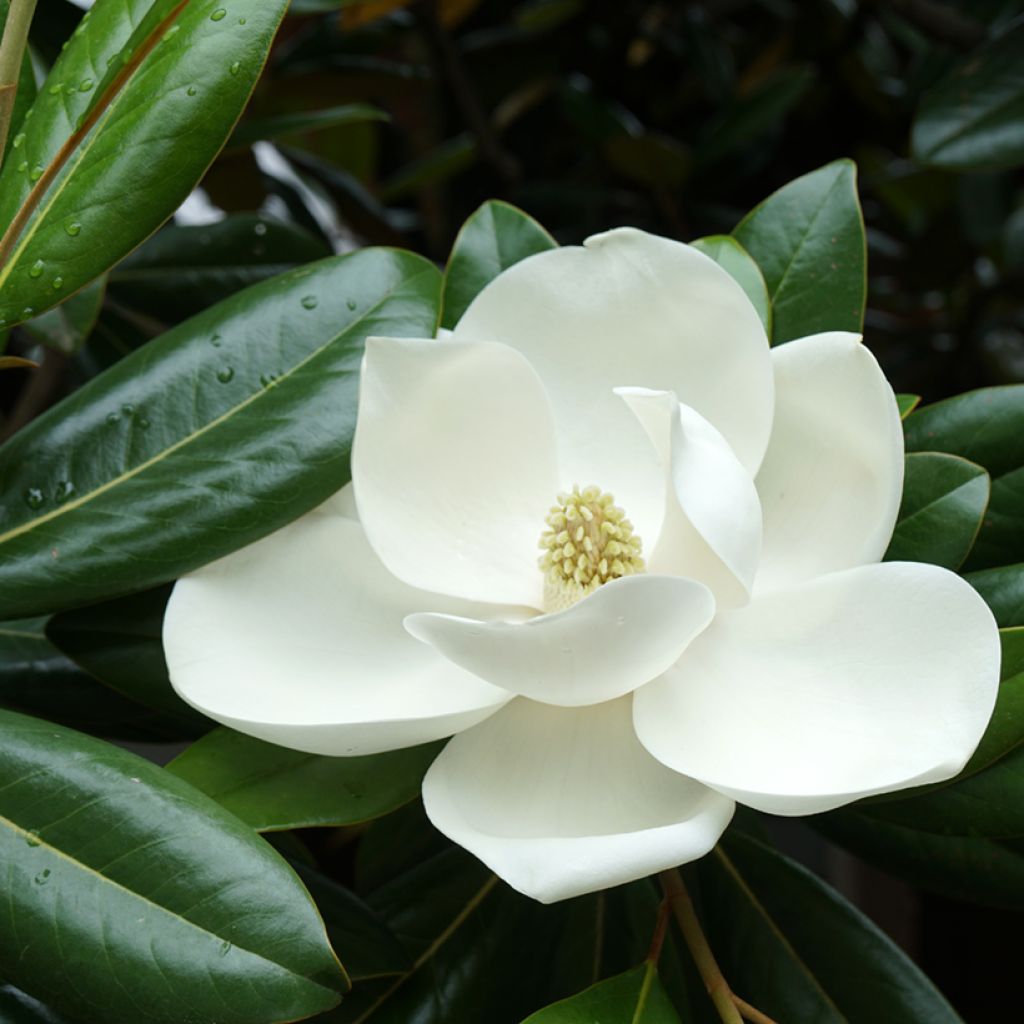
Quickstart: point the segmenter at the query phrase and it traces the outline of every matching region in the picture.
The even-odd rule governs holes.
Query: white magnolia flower
[[[770,350],[757,314],[739,286],[709,258],[684,245],[626,228],[532,257],[503,272],[476,298],[449,339],[373,338],[366,347],[350,487],[301,521],[178,582],[168,609],[164,638],[173,684],[186,700],[220,722],[275,743],[327,755],[368,754],[454,735],[425,777],[423,795],[430,820],[517,889],[546,902],[614,885],[702,856],[713,847],[738,802],[783,816],[826,811],[864,796],[949,778],[963,767],[989,720],[998,686],[999,642],[992,614],[970,586],[950,571],[917,563],[880,563],[895,522],[902,487],[903,442],[894,396],[874,359],[856,335],[827,332]]]

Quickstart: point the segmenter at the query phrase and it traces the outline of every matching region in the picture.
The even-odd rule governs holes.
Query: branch
[[[0,161],[3,156],[12,119],[20,74],[30,26],[37,0],[11,0],[0,44]]]

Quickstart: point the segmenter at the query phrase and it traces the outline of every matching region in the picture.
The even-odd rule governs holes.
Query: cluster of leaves
[[[592,74],[564,74],[566,47],[578,43],[584,5],[567,1],[527,4],[488,30],[486,5],[301,1],[270,52],[285,5],[279,0],[100,1],[86,19],[44,0],[35,58],[56,57],[37,94],[28,68],[0,178],[0,314],[14,350],[42,360],[40,371],[4,371],[10,439],[0,449],[0,828],[4,859],[0,1016],[20,1021],[282,1021],[305,1016],[353,1024],[481,1020],[530,1024],[712,1022],[715,1014],[674,933],[656,956],[659,897],[648,881],[545,909],[517,895],[431,830],[414,798],[435,746],[367,758],[331,759],[276,748],[209,723],[175,697],[158,639],[170,580],[273,530],[318,504],[347,480],[361,344],[369,334],[422,336],[454,323],[474,294],[503,268],[556,242],[517,207],[489,201],[465,221],[442,272],[430,260],[396,248],[356,248],[358,241],[410,244],[439,257],[478,187],[516,196],[563,238],[623,220],[692,238],[744,286],[776,344],[825,328],[860,330],[865,310],[867,242],[852,163],[837,160],[796,179],[746,214],[716,199],[717,187],[745,196],[765,164],[746,160],[751,144],[771,158],[811,93],[812,71],[792,61],[799,39],[743,77],[731,71],[743,40],[726,49],[670,5],[634,4],[585,33]],[[820,830],[894,872],[966,898],[1024,906],[1020,764],[1024,710],[1024,393],[1004,385],[923,406],[903,396],[908,453],[905,496],[889,556],[961,568],[994,609],[1003,632],[1004,674],[997,712],[979,751],[959,780],[816,818]],[[773,849],[755,815],[745,815],[714,854],[687,872],[710,940],[735,991],[779,1020],[955,1022],[956,1014],[886,936],[820,880]],[[1024,36],[992,10],[994,34],[964,63],[939,53],[912,134],[918,162],[899,180],[872,169],[874,202],[907,209],[937,180],[953,195],[963,180],[930,166],[1009,166],[1021,159],[1019,134],[1007,128],[1024,95],[1018,69]],[[814,16],[841,27],[843,59],[929,62],[908,22],[824,3]],[[648,76],[679,46],[703,55],[706,95],[681,87],[656,104]],[[185,198],[226,142],[202,184],[228,216],[215,224],[167,227],[132,252]],[[647,122],[608,96],[600,59],[627,44]],[[468,130],[449,136],[423,84],[447,74]],[[677,116],[710,105],[703,143],[688,150],[668,131]],[[176,743],[181,752],[164,768],[125,750],[123,743]],[[983,308],[1017,272],[1011,241],[990,262],[999,272]],[[458,82],[487,62],[483,108]],[[235,127],[269,53],[272,62],[248,117]],[[310,108],[323,83],[342,105]],[[878,25],[901,41],[891,53],[875,39]],[[524,50],[548,57],[524,72]]]

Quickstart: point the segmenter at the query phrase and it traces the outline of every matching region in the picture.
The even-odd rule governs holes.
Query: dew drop
[[[90,78],[86,78],[81,80],[78,86],[78,90],[81,92],[88,92],[94,87],[94,81]]]
[[[22,310],[22,315],[26,317],[31,317],[34,313],[34,307],[24,307],[23,312]]]
[[[113,412],[106,416],[106,420],[107,424],[112,426],[117,424],[120,420],[119,413]]]
[[[37,488],[30,488],[25,491],[24,497],[26,505],[31,509],[39,509],[44,503],[45,499],[42,491]]]
[[[50,95],[56,95],[60,93],[63,89],[63,85],[59,83],[50,86],[48,91]]]
[[[28,846],[33,847],[38,847],[41,841],[38,834],[33,831],[28,831],[25,836],[25,841]]]
[[[73,237],[78,235],[81,230],[81,224],[76,221],[70,221],[65,224],[65,231],[68,235]]]
[[[28,167],[28,161],[21,161],[18,165],[18,171],[23,172],[27,171]]]
[[[124,404],[122,407],[122,412],[127,416],[133,416],[135,412],[135,406],[131,404]]]
[[[346,304],[347,308],[351,311],[354,311],[357,307],[357,302],[353,299],[347,299]]]
[[[166,42],[179,32],[180,29],[180,25],[172,25],[164,34],[162,38],[162,42]]]
[[[36,875],[34,879],[36,884],[43,885],[47,883],[51,874],[50,869],[44,869]]]
[[[301,305],[306,309],[311,310],[316,308],[318,304],[318,300],[316,296],[312,295],[306,295],[301,300]]]
[[[38,180],[42,176],[44,169],[41,164],[36,164],[32,169],[29,175],[30,180],[34,182]]]
[[[223,20],[228,12],[223,8],[217,8],[210,16],[210,20],[216,22]]]
[[[61,276],[56,276],[51,283],[53,289],[58,290],[63,287],[64,281]]]
[[[222,342],[220,334],[214,334],[210,340],[211,345],[218,348],[221,347]]]
[[[12,139],[12,144],[13,148],[20,148],[25,140],[25,133],[19,133]]]
[[[139,428],[144,430],[149,428],[150,422],[147,418],[143,417],[139,417],[136,422]]]
[[[107,58],[106,63],[107,67],[110,67],[118,58],[119,54],[112,54]]]
[[[254,225],[254,233],[259,236],[264,236],[267,232],[267,226],[264,222],[259,222]]]
[[[226,366],[217,371],[216,377],[219,382],[225,384],[230,382],[234,376],[234,370],[231,366]]]
[[[239,25],[244,25],[247,23],[247,19],[245,17],[241,17],[237,20]]]
[[[62,504],[67,501],[74,492],[75,488],[71,481],[60,481],[55,491],[54,498],[58,505]]]
[[[45,268],[44,260],[37,259],[30,268],[28,272],[31,278],[37,278],[41,276]]]
[[[197,93],[197,88],[194,86],[189,86],[186,91],[188,96],[195,96]]]
[[[227,956],[232,948],[232,944],[229,940],[224,940],[221,944],[219,951],[221,957]]]
[[[236,61],[230,65],[229,70],[230,75],[236,75],[239,73],[241,66],[240,62]]]

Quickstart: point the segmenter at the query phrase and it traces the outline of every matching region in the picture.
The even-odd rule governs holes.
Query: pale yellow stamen
[[[622,509],[615,505],[613,497],[594,486],[580,488],[577,484],[570,493],[560,493],[546,520],[547,528],[540,537],[539,546],[544,553],[538,563],[545,575],[544,597],[546,610],[550,612],[567,608],[610,580],[645,571],[641,539],[633,533],[633,527]]]

